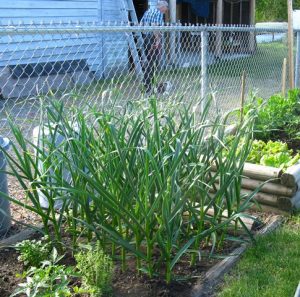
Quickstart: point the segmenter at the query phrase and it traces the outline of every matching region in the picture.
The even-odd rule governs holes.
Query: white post
[[[217,5],[217,24],[222,24],[223,22],[223,0],[218,0]]]
[[[293,20],[293,4],[292,0],[288,0],[288,41],[289,61],[289,85],[290,89],[293,89],[294,87],[294,74],[295,76],[294,67],[294,55],[293,51],[294,45],[294,41]]]
[[[295,86],[296,88],[300,88],[300,31],[297,31],[297,44],[296,55],[295,78]]]
[[[176,60],[176,36],[175,32],[171,32],[170,37],[170,60],[172,64],[174,64]],[[176,23],[176,0],[170,0],[169,4],[170,16],[170,21],[172,25],[175,25]]]
[[[218,25],[224,24],[223,23],[223,1],[225,0],[218,0],[217,5],[217,14],[216,21]],[[222,33],[223,32],[219,31],[217,32],[216,33],[216,56],[220,57],[222,54]]]
[[[201,100],[202,98],[201,111],[205,110],[204,109],[205,104],[207,97],[208,82],[207,71],[207,67],[208,65],[207,60],[208,46],[208,32],[204,30],[202,31],[201,32]]]
[[[256,0],[250,0],[250,25],[254,25],[255,23],[255,18],[256,14],[255,16],[256,6]]]
[[[176,0],[170,0],[169,4],[170,18],[171,23],[176,23]]]
[[[256,14],[255,16],[256,6],[256,0],[250,0],[250,25],[253,26],[255,25],[255,20]],[[256,42],[255,34],[254,32],[250,32],[250,51],[252,54],[255,50],[255,46]]]

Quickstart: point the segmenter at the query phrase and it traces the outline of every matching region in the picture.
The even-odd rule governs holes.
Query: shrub
[[[111,292],[111,285],[113,270],[113,265],[112,260],[108,256],[104,254],[99,242],[97,242],[95,247],[89,246],[88,248],[75,255],[77,263],[76,267],[78,268],[82,277],[83,283],[86,289],[91,292],[91,296],[99,297],[105,295],[103,296],[108,296]]]

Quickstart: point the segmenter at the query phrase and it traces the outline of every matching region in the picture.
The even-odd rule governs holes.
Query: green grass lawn
[[[231,274],[226,277],[224,283],[218,291],[216,297],[289,297],[294,296],[295,291],[300,279],[300,218],[293,219],[276,232],[258,240],[257,245],[250,248],[245,254],[238,265]]]
[[[214,64],[209,67],[209,72],[212,77],[217,76],[221,76],[240,77],[243,70],[254,79],[262,79],[268,77],[273,77],[277,75],[281,75],[282,71],[282,67],[283,59],[286,58],[288,53],[286,44],[282,42],[274,42],[272,43],[266,43],[258,44],[256,52],[254,54],[247,57],[224,61],[220,61]]]

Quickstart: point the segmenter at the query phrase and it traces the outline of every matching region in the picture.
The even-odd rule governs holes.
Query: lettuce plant
[[[254,102],[250,103],[245,109],[246,111],[250,108],[257,107],[257,115],[254,128],[255,132],[254,137],[265,141],[279,137],[279,133],[285,132],[290,138],[295,138],[299,137],[298,133],[299,129],[300,101],[300,92],[299,88],[294,90],[289,90],[287,98],[279,94],[276,94],[272,96],[267,100],[261,98],[257,98]]]
[[[300,158],[300,153],[294,154],[292,150],[289,150],[287,144],[279,141],[271,141],[265,142],[261,140],[254,140],[253,143],[252,148],[250,152],[247,160],[252,163],[280,168],[285,169],[299,162]]]

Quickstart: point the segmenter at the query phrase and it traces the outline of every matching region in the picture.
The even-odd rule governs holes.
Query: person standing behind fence
[[[162,44],[162,34],[159,32],[152,32],[150,31],[143,34],[144,38],[144,45],[145,53],[147,60],[143,68],[144,76],[143,81],[145,88],[146,93],[151,93],[152,91],[153,82],[156,65],[160,57],[161,50]],[[164,23],[164,15],[168,9],[168,2],[159,0],[155,8],[151,8],[146,11],[143,16],[141,20],[141,25],[148,26],[162,26]]]

